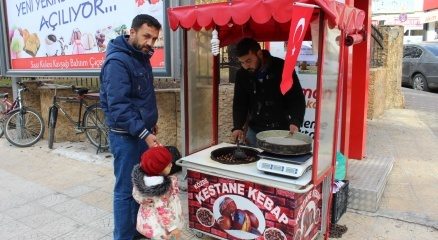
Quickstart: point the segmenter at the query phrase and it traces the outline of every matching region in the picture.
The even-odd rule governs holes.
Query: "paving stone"
[[[24,232],[20,232],[16,235],[9,239],[14,240],[49,240],[54,239],[50,237],[35,229],[32,229],[32,230]]]
[[[14,218],[13,218],[9,216],[4,213],[0,212],[0,226],[4,225],[12,221],[14,221]]]
[[[25,217],[36,214],[42,211],[46,210],[46,208],[38,203],[30,202],[30,203],[14,207],[4,211],[4,213],[11,217],[15,219],[19,219]]]
[[[103,233],[93,228],[87,226],[81,225],[74,229],[74,231],[71,231],[66,234],[57,237],[57,239],[62,240],[93,240],[100,239],[106,236],[107,234],[108,233]]]
[[[40,210],[40,211],[31,215],[20,218],[19,221],[34,229],[37,229],[41,227],[57,221],[63,217],[63,215],[47,209],[43,209],[45,210]]]
[[[63,190],[62,193],[71,197],[77,197],[86,194],[95,190],[96,188],[91,187],[87,186],[79,185],[78,186],[74,186],[70,188]]]
[[[18,235],[22,232],[27,232],[32,230],[31,228],[20,222],[16,220],[12,220],[0,225],[0,235],[2,238],[3,239],[8,239],[13,238]]]
[[[87,225],[100,231],[100,232],[109,233],[111,233],[110,234],[112,238],[112,232],[114,228],[114,223],[113,214],[111,213],[92,221],[87,224]]]
[[[0,212],[5,211],[3,210],[11,209],[18,206],[22,205],[28,202],[26,199],[14,195],[10,195],[6,198],[4,198],[0,199]]]
[[[64,216],[55,221],[39,228],[39,229],[42,233],[51,237],[54,239],[58,239],[59,236],[64,235],[70,232],[74,231],[82,225],[76,221],[75,221],[70,218]]]
[[[71,198],[71,197],[61,193],[56,192],[54,193],[37,200],[38,203],[46,207],[51,207],[60,203],[65,202],[72,199]]]
[[[83,202],[76,199],[73,199],[66,202],[64,202],[54,206],[52,209],[57,212],[63,215],[82,223],[88,223],[101,217],[107,214],[107,212],[87,204],[83,203]]]

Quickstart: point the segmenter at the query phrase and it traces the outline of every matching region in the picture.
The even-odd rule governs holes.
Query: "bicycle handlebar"
[[[76,87],[75,85],[64,85],[49,83],[43,83],[40,85],[51,87],[55,89],[55,93],[57,89],[62,88],[66,89],[70,88],[72,91],[73,92],[79,95],[79,96],[83,96],[84,94],[88,93],[89,89],[87,88]]]

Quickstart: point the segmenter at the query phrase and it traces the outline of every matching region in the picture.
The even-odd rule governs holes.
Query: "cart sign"
[[[260,185],[247,181],[241,181],[188,170],[189,227],[205,233],[224,239],[292,240],[311,240],[317,233],[321,223],[321,191],[316,189],[300,194],[283,190],[273,187]]]
[[[165,5],[162,0],[93,0],[89,1],[73,0],[4,0],[3,4],[4,8],[2,14],[5,18],[6,41],[5,48],[8,55],[10,70],[64,70],[68,69],[89,70],[96,70],[100,68],[104,60],[106,49],[110,40],[120,35],[129,33],[132,19],[138,14],[143,13],[155,16],[166,30],[166,25],[164,21],[164,13]],[[161,33],[156,43],[156,49],[151,61],[154,70],[166,68],[165,40],[166,34]]]

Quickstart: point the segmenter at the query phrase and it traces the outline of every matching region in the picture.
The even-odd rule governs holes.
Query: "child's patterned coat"
[[[184,227],[184,221],[179,195],[179,190],[176,176],[147,176],[137,164],[133,170],[132,176],[133,184],[133,197],[140,205],[139,211],[137,217],[137,230],[143,235],[148,238],[155,239],[167,239],[170,232],[176,229],[182,230]]]

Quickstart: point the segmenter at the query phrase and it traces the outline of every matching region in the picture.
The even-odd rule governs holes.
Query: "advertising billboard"
[[[75,0],[2,0],[2,7],[4,42],[4,48],[8,73],[26,75],[39,75],[64,75],[68,72],[72,75],[97,75],[104,60],[106,48],[110,40],[120,35],[129,34],[132,19],[138,14],[148,14],[154,16],[162,24],[163,28],[155,45],[155,52],[151,60],[154,72],[160,75],[170,75],[170,40],[165,11],[169,1],[157,0],[93,0],[89,1]]]
[[[4,64],[5,57],[4,50],[2,46],[3,46],[3,34],[1,30],[0,31],[0,77],[4,75],[5,67],[5,62]],[[1,21],[0,23],[0,30],[1,28]]]
[[[423,11],[423,7],[421,3],[420,4],[418,0],[405,0],[401,1],[397,0],[373,0],[372,3],[372,13],[375,14],[380,14],[401,13],[405,13]]]

